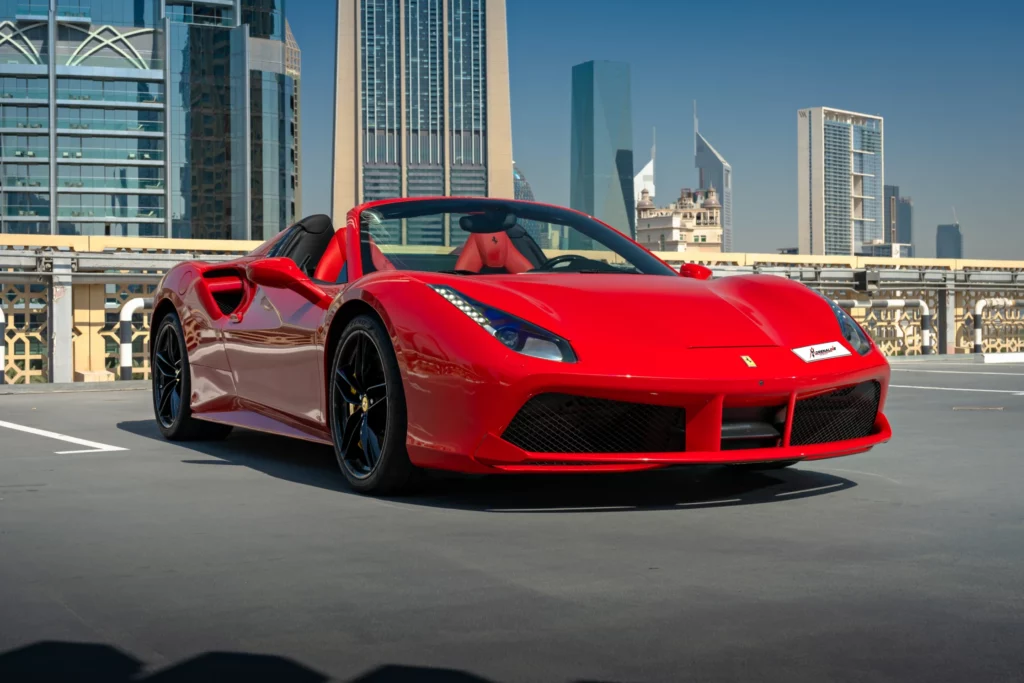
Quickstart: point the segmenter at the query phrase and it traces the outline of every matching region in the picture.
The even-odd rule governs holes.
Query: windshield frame
[[[365,211],[374,211],[387,220],[392,220],[439,214],[468,214],[502,209],[515,213],[525,212],[531,214],[528,220],[539,220],[538,215],[546,218],[548,222],[566,225],[597,241],[635,266],[641,275],[672,276],[678,277],[679,273],[644,247],[629,237],[593,217],[578,211],[553,205],[518,200],[474,197],[441,197],[437,198],[400,198],[368,202],[353,208],[347,216],[347,252],[356,257],[351,259],[350,278],[353,280],[376,270],[370,261],[370,270],[364,269],[364,263],[370,258],[369,241],[364,242],[363,215]],[[402,272],[435,272],[403,269]]]

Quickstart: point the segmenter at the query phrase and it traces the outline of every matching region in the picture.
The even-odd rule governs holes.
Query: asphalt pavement
[[[326,447],[238,430],[223,443],[170,444],[159,438],[146,391],[0,394],[0,681],[112,681],[116,683],[199,681],[509,681],[624,682],[661,681],[1024,681],[1024,365],[981,365],[956,360],[895,364],[888,411],[896,435],[891,443],[864,454],[764,474],[696,467],[630,475],[480,477],[438,476],[414,497],[379,501],[349,492]]]

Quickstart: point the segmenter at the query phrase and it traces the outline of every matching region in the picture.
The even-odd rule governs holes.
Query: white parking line
[[[921,373],[944,374],[982,375],[1009,376],[1024,376],[1024,373],[1000,372],[978,372],[962,371],[940,370],[910,369],[912,368],[890,368],[894,372],[914,372]]]
[[[78,445],[87,447],[87,450],[77,450],[56,452],[57,455],[108,452],[125,451],[129,449],[99,443],[25,426],[15,424],[7,422],[0,421],[0,427],[58,440]]]
[[[890,388],[911,389],[923,390],[946,391],[989,393],[1009,394],[1016,396],[1024,396],[1024,391],[1006,390],[977,389],[969,388],[957,388],[945,387],[923,386],[896,385],[889,385]]]

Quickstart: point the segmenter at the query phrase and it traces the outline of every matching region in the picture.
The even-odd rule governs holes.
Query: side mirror
[[[714,272],[709,268],[703,265],[694,263],[683,263],[680,268],[680,276],[700,280],[707,280],[711,278]]]
[[[251,282],[259,286],[281,289],[288,289],[302,296],[309,301],[323,308],[327,308],[330,304],[332,299],[324,290],[311,281],[309,277],[290,259],[282,257],[274,257],[255,261],[246,267],[246,275]]]

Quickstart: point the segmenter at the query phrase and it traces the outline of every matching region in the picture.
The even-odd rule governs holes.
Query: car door
[[[249,302],[226,319],[223,324],[223,337],[228,360],[241,406],[305,432],[319,433],[325,423],[321,396],[323,383],[322,354],[318,339],[327,312],[298,293],[285,288],[260,285],[249,282],[255,290]]]
[[[246,264],[245,278],[252,295],[223,322],[222,331],[226,354],[242,407],[310,434],[321,436],[326,423],[322,403],[323,369],[320,337],[325,320],[326,308],[289,286],[297,279],[310,279],[296,267],[291,277],[274,277],[259,283],[251,281],[254,263],[269,264],[303,254],[302,263],[311,270],[335,240],[328,216],[305,218],[274,240],[274,245]]]

